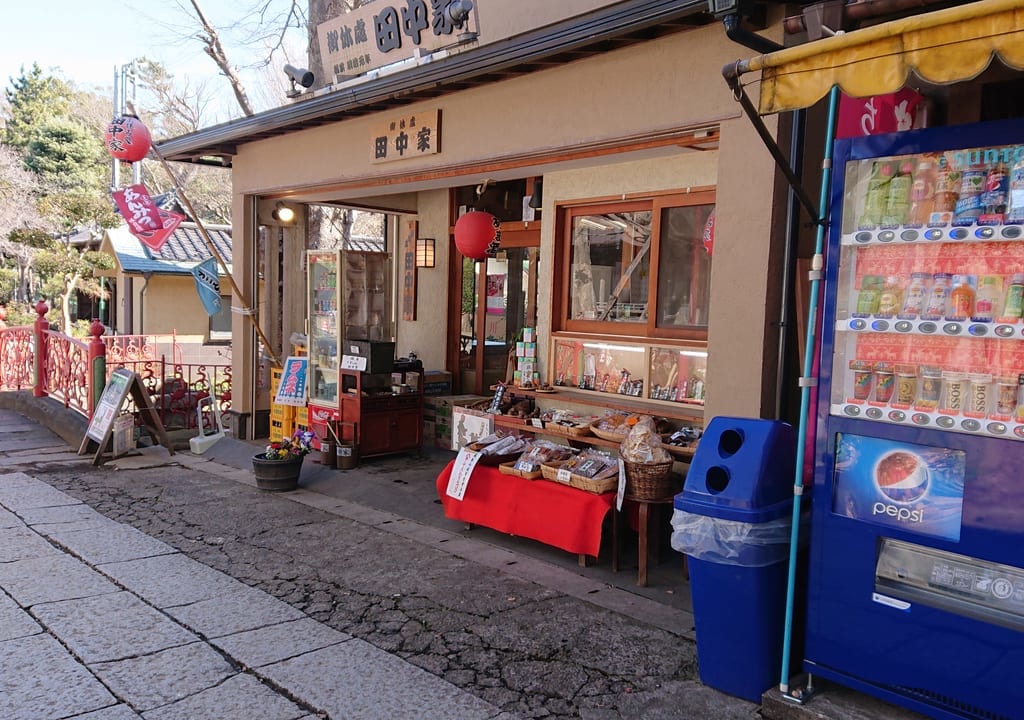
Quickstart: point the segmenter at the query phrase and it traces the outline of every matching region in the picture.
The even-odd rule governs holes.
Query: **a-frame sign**
[[[99,465],[107,459],[106,455],[112,456],[112,430],[116,419],[120,414],[125,400],[130,393],[142,421],[172,456],[174,452],[170,441],[150,397],[137,374],[125,368],[118,368],[110,376],[94,412],[78,454],[81,455],[91,451],[90,444],[97,446],[92,465]]]

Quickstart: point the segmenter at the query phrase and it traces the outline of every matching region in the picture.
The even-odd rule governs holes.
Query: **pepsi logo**
[[[929,470],[924,460],[914,453],[903,450],[894,450],[881,457],[874,467],[874,480],[880,492],[891,501],[902,503],[910,503],[918,500],[926,494],[929,486]]]

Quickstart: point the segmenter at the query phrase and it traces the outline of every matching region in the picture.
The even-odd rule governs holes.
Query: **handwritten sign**
[[[342,355],[341,369],[352,370],[365,371],[368,359],[364,356],[352,355]]]
[[[456,457],[446,490],[446,495],[462,501],[472,473],[481,457],[481,453],[462,448]]]
[[[402,257],[402,320],[407,321],[416,321],[417,281],[417,269],[415,263],[416,240],[418,235],[418,222],[408,222],[408,227],[404,242]]]
[[[129,390],[134,374],[131,370],[120,368],[112,373],[103,391],[87,430],[87,437],[102,443],[107,437],[113,426],[114,418],[118,415]]]
[[[274,401],[276,404],[300,407],[306,407],[306,397],[307,357],[288,357],[285,361],[281,380],[278,386]]]
[[[618,484],[616,502],[616,509],[621,511],[623,503],[626,487],[626,478],[624,460],[620,457],[618,460]]]

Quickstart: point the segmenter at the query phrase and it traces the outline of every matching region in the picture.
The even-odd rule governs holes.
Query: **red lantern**
[[[496,254],[500,241],[500,224],[496,217],[489,213],[480,211],[471,211],[462,215],[458,220],[454,229],[456,246],[465,257],[477,260],[483,260]]]
[[[145,158],[151,147],[151,136],[145,125],[136,116],[126,115],[113,119],[106,129],[104,143],[110,155],[117,159],[128,162],[137,162]]]

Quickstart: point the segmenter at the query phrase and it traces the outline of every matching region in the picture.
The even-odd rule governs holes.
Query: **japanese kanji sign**
[[[162,248],[167,239],[185,218],[180,214],[161,210],[156,206],[144,185],[136,184],[113,192],[113,198],[128,226],[129,231],[148,247],[157,252]]]
[[[458,27],[452,22],[451,15],[445,12],[452,0],[379,0],[341,14],[317,26],[317,38],[320,46],[324,76],[330,79],[359,76],[371,70],[412,57],[418,52],[431,52],[439,48],[457,44],[460,33],[478,33],[476,8]]]
[[[440,124],[441,114],[440,109],[432,109],[389,119],[374,134],[372,141],[372,161],[378,163],[440,153]]]
[[[275,404],[302,407],[306,406],[306,394],[307,358],[291,356],[286,359],[283,368],[282,378],[278,387],[274,400]]]

